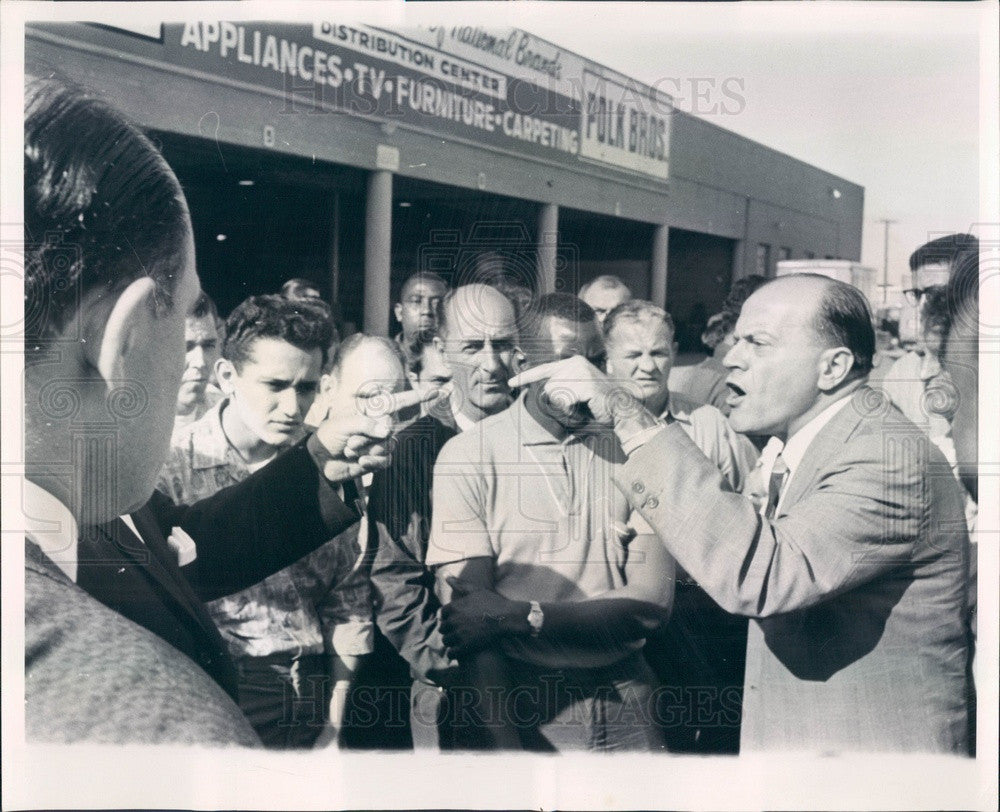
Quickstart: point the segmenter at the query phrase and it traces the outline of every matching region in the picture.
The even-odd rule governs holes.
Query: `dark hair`
[[[611,343],[610,334],[621,323],[629,323],[633,324],[645,319],[662,322],[673,336],[675,329],[675,325],[669,313],[652,302],[645,300],[631,300],[615,307],[608,313],[603,324],[603,332],[605,344]]]
[[[317,298],[292,299],[272,294],[250,297],[235,308],[226,320],[225,333],[221,354],[239,370],[244,362],[250,358],[253,341],[264,338],[275,338],[285,341],[306,352],[316,349],[320,349],[324,366],[335,334],[329,306]]]
[[[723,304],[723,312],[728,312],[738,318],[743,304],[754,292],[770,280],[766,277],[758,274],[752,274],[738,279],[733,282]]]
[[[211,316],[214,322],[219,320],[217,308],[213,300],[202,290],[189,316],[200,319],[206,316]]]
[[[875,348],[875,334],[872,315],[867,300],[862,292],[853,285],[818,274],[802,273],[778,278],[785,279],[800,277],[820,279],[826,284],[813,321],[813,329],[832,347],[844,346],[849,349],[855,358],[849,379],[866,376],[872,371]],[[779,280],[771,280],[770,285]]]
[[[114,108],[60,77],[28,76],[25,89],[24,189],[25,286],[25,346],[29,351],[59,334],[73,317],[84,297],[94,289],[116,294],[140,277],[147,276],[155,281],[158,307],[163,312],[171,307],[175,281],[186,258],[183,241],[190,227],[187,207],[178,180],[151,140]]]
[[[288,298],[317,298],[319,292],[319,285],[312,281],[304,278],[291,278],[282,284],[280,291],[281,295]],[[306,291],[315,291],[317,296],[313,296]]]
[[[706,327],[701,336],[701,341],[704,346],[713,351],[724,340],[727,335],[733,331],[739,315],[731,311],[723,311],[709,317]]]
[[[428,282],[441,285],[445,291],[449,291],[449,285],[441,276],[433,272],[427,271],[419,271],[407,277],[400,289],[399,301],[403,301],[410,289],[419,283],[424,282]]]
[[[948,309],[948,302],[947,289],[945,285],[936,285],[925,289],[921,307],[921,317],[924,329],[931,327],[938,327],[943,333],[947,333],[950,323],[950,315]]]
[[[596,316],[594,310],[581,299],[571,294],[562,292],[553,292],[541,296],[524,316],[520,325],[520,335],[522,339],[529,337],[539,337],[543,321],[547,318],[558,318],[578,324],[596,323]]]
[[[406,360],[403,350],[396,341],[382,336],[376,336],[363,333],[354,333],[338,345],[332,354],[328,363],[324,368],[327,373],[338,376],[341,368],[346,359],[364,344],[371,343],[377,344],[385,349],[398,359],[401,365],[405,368]]]
[[[429,329],[428,331],[420,331],[414,336],[399,345],[403,357],[405,369],[415,375],[419,375],[423,368],[423,354],[426,348],[432,344],[437,332]]]
[[[531,288],[518,282],[506,275],[502,275],[490,284],[505,295],[514,307],[516,321],[521,325],[523,321],[530,318],[536,303],[535,293]]]
[[[957,233],[940,237],[930,241],[921,246],[912,253],[909,259],[910,270],[914,271],[924,265],[931,263],[943,263],[949,265],[952,271],[957,259],[961,254],[971,251],[978,253],[978,239],[974,235]]]
[[[959,254],[953,264],[953,270],[946,287],[948,308],[951,321],[958,317],[962,312],[968,310],[971,305],[978,305],[979,295],[979,251],[977,246]]]

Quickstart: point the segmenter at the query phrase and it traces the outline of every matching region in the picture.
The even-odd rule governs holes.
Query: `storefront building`
[[[617,274],[639,295],[666,305],[687,337],[720,305],[732,280],[751,273],[774,274],[779,259],[860,259],[864,188],[675,109],[670,96],[517,29],[418,28],[395,31],[328,20],[305,24],[238,22],[155,23],[130,30],[87,24],[31,25],[26,35],[27,64],[51,66],[110,100],[150,132],[181,179],[191,208],[202,285],[225,313],[249,294],[275,291],[290,277],[310,277],[338,307],[342,319],[375,334],[395,331],[390,308],[405,277],[419,269],[436,271],[454,284],[503,274],[538,291],[571,290],[602,273]]]

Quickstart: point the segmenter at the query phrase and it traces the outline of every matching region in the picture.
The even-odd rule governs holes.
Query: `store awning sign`
[[[645,90],[639,83],[622,83],[585,70],[583,77],[583,93],[580,128],[580,157],[666,179],[668,175],[668,158],[671,106],[669,101]]]

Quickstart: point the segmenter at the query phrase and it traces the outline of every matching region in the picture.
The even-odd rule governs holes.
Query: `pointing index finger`
[[[413,407],[421,403],[434,398],[437,394],[437,390],[431,390],[427,392],[421,392],[414,389],[400,392],[377,394],[365,399],[362,403],[362,409],[364,414],[370,417],[381,417],[394,414]]]
[[[548,379],[557,371],[562,363],[561,360],[542,364],[514,375],[508,382],[509,388],[519,388],[525,385]]]

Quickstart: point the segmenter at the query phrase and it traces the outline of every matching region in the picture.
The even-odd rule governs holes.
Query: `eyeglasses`
[[[903,292],[907,302],[912,305],[918,304],[928,289],[926,288],[913,288],[909,289],[905,289]]]

